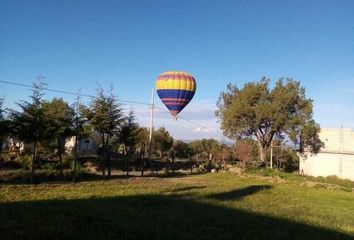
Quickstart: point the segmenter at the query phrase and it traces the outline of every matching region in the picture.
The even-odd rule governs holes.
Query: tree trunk
[[[0,160],[2,160],[2,152],[3,142],[4,142],[1,138],[0,143]]]
[[[106,178],[105,175],[105,170],[106,166],[105,159],[105,144],[104,135],[103,133],[101,137],[102,147],[102,153],[103,157],[101,157],[101,163],[102,171],[102,175],[105,179]]]
[[[105,155],[107,156],[105,156],[107,164],[107,173],[109,179],[111,176],[111,165],[109,153],[108,145],[109,139],[109,135],[107,135],[106,140],[107,138],[106,143],[106,148]]]
[[[175,157],[173,154],[172,159],[172,168],[171,166],[172,170],[172,174],[174,174],[174,165]]]
[[[74,159],[73,174],[73,182],[77,181],[76,180],[76,171],[78,160],[78,136],[75,136],[74,154]]]
[[[127,158],[126,161],[126,175],[129,176],[129,170],[130,172],[129,166],[130,168],[129,162],[129,158]]]
[[[62,157],[62,142],[60,138],[57,139],[58,148],[57,151],[58,149],[59,165],[59,175],[62,176],[63,176],[63,172]]]
[[[125,156],[126,160],[126,175],[129,176],[129,158],[131,154],[130,152],[130,148],[129,146],[128,151],[125,146],[124,146],[126,153],[126,158]]]
[[[37,141],[35,141],[33,147],[33,152],[31,173],[31,180],[30,178],[31,184],[33,184],[35,183],[35,166],[37,154]]]
[[[190,164],[190,172],[192,175],[193,171],[193,165],[192,158],[190,154],[188,154],[188,156]]]
[[[145,160],[144,156],[141,160],[141,176],[145,175],[144,174]]]
[[[63,176],[63,169],[62,160],[62,156],[61,152],[58,153],[59,157],[59,175],[62,176]]]
[[[145,148],[145,144],[143,144],[143,147],[142,145],[140,154],[141,166],[141,176],[145,175],[144,174],[145,160],[145,153],[146,149]]]
[[[265,164],[265,149],[262,145],[261,143],[258,143],[259,150],[259,154],[260,160],[265,167],[266,162]]]

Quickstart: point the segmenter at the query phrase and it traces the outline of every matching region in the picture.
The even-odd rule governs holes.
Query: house
[[[354,180],[354,130],[347,128],[322,128],[319,134],[320,139],[324,142],[325,146],[326,147],[322,148],[318,154],[312,154],[309,152],[305,152],[304,156],[300,156],[299,170],[301,174],[313,176],[329,176],[334,175],[340,178]]]
[[[96,154],[98,146],[96,141],[92,138],[83,138],[85,139],[80,139],[78,144],[78,148],[81,155],[87,155]],[[70,137],[72,138],[67,139],[65,143],[65,148],[66,152],[70,153],[74,150],[75,142],[75,137]]]

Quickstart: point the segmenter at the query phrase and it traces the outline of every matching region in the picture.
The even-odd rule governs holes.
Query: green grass
[[[263,179],[255,176],[241,177],[235,175],[222,173],[164,178],[133,178],[85,182],[78,183],[28,185],[0,185],[0,239],[354,239],[354,193],[339,190],[302,186],[298,181],[287,181],[280,183],[271,179]]]

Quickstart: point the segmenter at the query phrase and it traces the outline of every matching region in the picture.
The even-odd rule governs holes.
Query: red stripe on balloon
[[[189,102],[190,100],[189,99],[185,99],[175,98],[161,98],[162,101],[174,101]]]
[[[163,102],[166,106],[177,105],[185,106],[184,105],[186,104],[182,102]]]

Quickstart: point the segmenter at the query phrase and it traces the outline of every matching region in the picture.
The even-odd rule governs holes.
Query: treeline
[[[70,169],[73,180],[77,177],[77,171],[83,168],[80,153],[80,143],[86,139],[92,139],[97,145],[94,153],[96,157],[93,161],[104,177],[109,178],[112,174],[112,166],[121,165],[128,173],[132,166],[142,171],[147,167],[154,167],[153,161],[173,162],[177,159],[187,159],[190,165],[198,161],[209,160],[220,161],[230,157],[230,147],[219,144],[215,139],[199,140],[188,143],[179,140],[175,141],[166,129],[162,127],[153,131],[152,156],[148,161],[149,129],[139,126],[135,118],[134,111],[124,114],[122,107],[113,93],[113,88],[106,91],[102,88],[97,89],[97,95],[85,106],[78,96],[72,105],[60,98],[54,98],[50,100],[44,100],[45,83],[38,81],[33,84],[32,94],[29,101],[17,102],[18,110],[4,108],[4,98],[0,99],[0,161],[5,162],[21,162],[23,168],[30,168],[30,182],[35,183],[36,169],[42,169],[46,167],[53,168],[62,176],[65,169]],[[30,163],[24,163],[24,160],[31,156]],[[68,151],[68,142],[74,144]]]
[[[256,140],[250,138],[238,139],[234,145],[223,144],[214,139],[207,139],[197,140],[187,143],[180,140],[174,140],[168,131],[163,127],[153,131],[151,150],[151,157],[149,153],[149,129],[139,126],[132,110],[125,114],[120,103],[113,93],[112,87],[107,91],[100,87],[95,97],[86,105],[82,103],[79,94],[71,105],[61,98],[44,99],[45,83],[38,81],[33,84],[33,88],[30,100],[17,103],[18,110],[4,108],[4,98],[0,99],[0,168],[6,164],[19,163],[22,167],[30,169],[30,181],[34,184],[36,169],[50,168],[56,170],[59,176],[63,176],[65,170],[69,170],[74,182],[83,166],[83,156],[80,146],[89,139],[96,143],[95,151],[91,153],[91,165],[101,171],[105,179],[111,177],[113,168],[119,167],[129,173],[132,169],[140,170],[143,175],[145,167],[154,170],[161,170],[162,166],[169,171],[179,167],[175,165],[176,160],[187,163],[183,167],[209,169],[221,169],[222,164],[239,162],[243,169],[250,167],[257,167],[259,163],[259,145]],[[298,159],[295,153],[283,145],[282,140],[277,143],[275,139],[275,149],[273,157],[275,167],[289,171],[296,170]],[[265,151],[266,159],[269,163],[270,148]],[[2,154],[4,149],[7,154]]]

